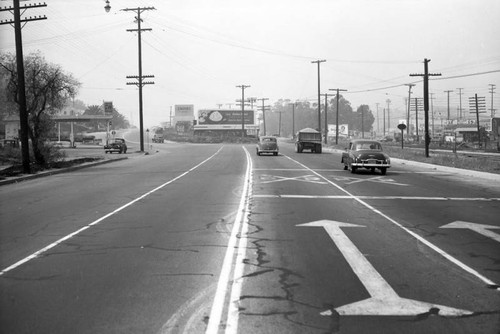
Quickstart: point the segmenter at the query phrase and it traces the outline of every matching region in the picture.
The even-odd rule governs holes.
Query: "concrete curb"
[[[20,182],[58,174],[69,172],[85,168],[95,166],[128,159],[128,157],[119,157],[121,158],[103,160],[99,161],[86,163],[70,167],[45,171],[40,172],[36,174],[25,175],[17,177],[13,177],[5,180],[0,180],[0,186],[10,184],[16,183]]]
[[[470,176],[489,180],[500,181],[500,174],[490,173],[451,167],[432,164],[401,159],[395,158],[391,158],[391,162],[395,162],[399,164],[404,165],[413,166],[421,168],[426,168],[444,172],[458,174],[466,176]]]

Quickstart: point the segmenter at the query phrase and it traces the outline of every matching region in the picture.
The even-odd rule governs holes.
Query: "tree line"
[[[59,65],[48,62],[39,51],[24,56],[26,100],[28,117],[28,134],[31,146],[31,152],[36,163],[41,166],[46,166],[53,151],[53,146],[49,141],[56,127],[55,121],[50,117],[58,113],[77,96],[81,83]],[[19,106],[17,65],[15,53],[0,53],[0,120],[10,115],[19,115]],[[113,110],[113,123],[115,128],[125,128],[129,126],[124,116]],[[88,122],[91,124],[84,124],[85,128],[96,130],[100,127],[98,122]],[[88,106],[84,114],[94,114],[99,106]]]
[[[318,104],[307,101],[293,101],[289,99],[280,99],[273,104],[271,111],[265,111],[266,134],[278,134],[284,137],[290,137],[299,130],[305,128],[312,128],[318,130]],[[375,118],[368,105],[361,105],[354,111],[349,101],[340,94],[338,104],[338,124],[347,124],[350,131],[359,132],[368,132],[373,131],[373,126]],[[327,113],[327,124],[336,124],[337,112],[337,102],[336,97],[332,97],[328,102]],[[325,119],[325,105],[321,103],[321,127],[320,131],[324,133]]]

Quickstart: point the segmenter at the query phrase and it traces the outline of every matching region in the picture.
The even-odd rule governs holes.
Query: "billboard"
[[[230,109],[225,110],[217,109],[206,109],[204,110],[199,110],[198,113],[197,125],[237,125],[241,126],[242,122],[242,110]],[[255,119],[254,110],[244,110],[244,121],[245,125],[255,125]]]
[[[194,115],[194,105],[190,104],[185,104],[187,105],[175,105],[175,117],[179,118],[180,117],[188,117],[191,119],[193,119]]]
[[[343,136],[347,137],[349,134],[348,127],[349,129],[348,124],[339,124],[338,128],[339,132],[339,136]],[[328,124],[328,136],[333,137],[331,136],[336,136],[336,124]]]

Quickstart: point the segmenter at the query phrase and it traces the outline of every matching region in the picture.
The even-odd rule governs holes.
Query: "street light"
[[[105,2],[106,4],[104,8],[107,14],[108,13],[109,13],[111,8],[109,0],[106,0]]]

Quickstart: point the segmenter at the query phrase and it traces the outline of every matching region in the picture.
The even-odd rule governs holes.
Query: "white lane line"
[[[8,272],[37,257],[67,240],[95,225],[123,210],[128,207],[145,198],[155,192],[185,176],[191,172],[204,164],[210,160],[214,157],[221,151],[223,147],[222,147],[211,156],[206,159],[190,169],[167,182],[159,186],[135,199],[87,225],[72,233],[66,236],[39,250],[23,259],[4,269],[0,272],[0,276],[1,276]]]
[[[500,198],[468,198],[446,197],[435,197],[413,196],[356,196],[356,197],[360,199],[373,200],[408,200],[449,201],[500,201]],[[283,194],[279,195],[269,194],[261,194],[259,195],[253,195],[254,198],[286,198],[309,199],[350,199],[355,197],[351,195],[301,195]]]
[[[234,255],[237,249],[238,233],[241,233],[242,240],[247,238],[243,238],[242,225],[245,225],[245,220],[247,216],[247,205],[249,192],[249,188],[251,181],[251,160],[248,151],[243,147],[246,153],[247,161],[247,169],[245,174],[244,185],[237,214],[233,226],[232,232],[230,236],[219,279],[206,331],[207,334],[214,334],[218,333],[224,307],[228,286],[230,283],[230,275],[232,270]],[[237,331],[238,312],[234,313],[230,305],[228,306],[232,314],[228,314],[228,322]],[[234,275],[240,274],[239,271],[243,269],[236,266]],[[241,286],[236,288],[241,290]],[[237,293],[235,289],[233,292]],[[244,252],[243,248],[241,251]],[[242,242],[240,238],[240,243]]]
[[[253,164],[249,152],[245,149],[247,156],[249,174],[248,177],[248,186],[245,205],[245,213],[243,219],[236,259],[235,262],[235,267],[233,277],[233,283],[228,309],[228,318],[225,333],[228,334],[237,334],[239,315],[239,304],[242,290],[244,270],[248,238],[248,227],[250,208],[250,199],[252,195],[253,176],[252,171]]]
[[[499,285],[479,273],[479,272],[460,261],[421,236],[407,228],[390,217],[366,202],[359,197],[352,194],[340,186],[313,170],[301,163],[285,155],[285,157],[322,178],[335,187],[344,193],[348,195],[353,199],[377,214],[386,219],[406,232],[451,262],[458,266],[465,271],[471,274],[491,287],[496,287],[496,291],[500,291]]]

